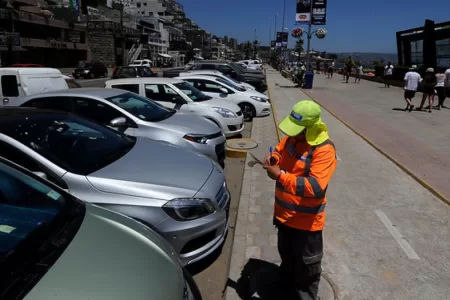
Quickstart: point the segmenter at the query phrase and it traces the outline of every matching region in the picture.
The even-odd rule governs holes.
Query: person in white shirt
[[[384,72],[384,76],[385,82],[384,80],[385,86],[386,87],[390,88],[390,80],[392,80],[393,68],[394,70],[393,64],[392,66],[391,62],[387,62],[389,63],[385,66]]]
[[[445,74],[445,80],[444,84],[446,95],[446,97],[450,98],[450,67],[445,71],[444,76]]]
[[[417,90],[419,84],[422,80],[421,76],[420,75],[417,71],[417,67],[418,66],[414,65],[410,68],[410,71],[405,74],[404,81],[404,96],[406,103],[407,101],[407,106],[405,109],[405,111],[409,110],[410,113],[414,107],[412,103],[412,99],[413,99]]]
[[[355,82],[356,83],[358,82],[359,84],[361,77],[362,74],[363,76],[363,68],[362,63],[360,60],[356,67],[356,71]]]
[[[436,77],[436,81],[435,90],[438,97],[438,104],[436,108],[438,110],[439,110],[444,107],[444,101],[446,97],[445,92],[445,76],[447,76],[443,73],[438,73],[434,76]]]

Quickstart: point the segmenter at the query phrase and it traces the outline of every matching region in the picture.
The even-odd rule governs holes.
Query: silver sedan
[[[0,113],[0,156],[12,161],[47,179],[81,199],[127,215],[149,226],[166,238],[178,252],[182,263],[187,264],[200,260],[222,245],[228,227],[228,209],[230,197],[226,186],[224,174],[219,165],[201,154],[167,143],[163,143],[144,138],[131,137],[77,116],[61,112],[28,108],[1,108]]]
[[[113,128],[128,135],[143,137],[166,142],[197,151],[206,155],[224,166],[225,154],[225,136],[217,125],[212,122],[198,116],[188,113],[181,113],[176,110],[165,107],[153,101],[133,93],[117,89],[91,88],[79,88],[34,95],[17,99],[10,102],[11,106],[33,107],[58,110],[74,113]]]

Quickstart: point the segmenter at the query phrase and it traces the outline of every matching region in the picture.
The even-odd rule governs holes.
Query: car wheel
[[[79,76],[72,76],[76,79],[79,79]]]
[[[241,109],[244,115],[244,121],[248,121],[246,122],[252,121],[252,120],[256,115],[256,111],[253,105],[252,105],[248,103],[240,103],[239,106]]]
[[[93,79],[95,78],[95,74],[91,72],[89,75],[90,78]]]

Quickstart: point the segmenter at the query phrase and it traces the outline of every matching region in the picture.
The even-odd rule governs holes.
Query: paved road
[[[420,299],[441,300],[448,299],[450,276],[450,256],[448,250],[450,246],[450,208],[418,183],[388,159],[377,151],[326,111],[323,111],[323,117],[329,128],[336,145],[339,158],[337,170],[328,189],[327,224],[324,232],[325,246],[324,272],[335,289],[337,298],[341,300],[382,299]],[[272,102],[275,106],[277,119],[280,120],[289,113],[291,107],[299,100],[309,98],[299,89],[289,87],[293,85],[273,70],[268,70],[268,78]],[[246,231],[266,231],[271,221],[258,218],[262,214],[256,213],[257,222],[247,226]],[[262,193],[261,201],[267,201],[264,193],[272,193],[273,188],[264,177],[251,186],[266,186],[265,190],[250,189],[250,193]],[[258,249],[265,249],[271,240],[262,245],[244,246],[239,250],[240,240],[236,237],[233,251],[248,251],[258,254]],[[337,95],[342,91],[334,89],[333,85],[323,83],[320,79],[316,81],[315,95],[320,90],[328,90],[329,94]],[[248,202],[248,212],[269,210],[263,202]],[[240,263],[232,260],[230,277],[239,271]],[[246,216],[240,210],[239,214],[245,222],[251,222],[250,213]],[[371,117],[371,111],[367,108],[365,112]],[[358,101],[355,93],[353,101]],[[246,186],[244,174],[244,190]]]

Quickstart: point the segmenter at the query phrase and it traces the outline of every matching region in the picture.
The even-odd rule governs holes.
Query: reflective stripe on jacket
[[[323,230],[326,218],[325,214],[326,196],[325,196],[329,181],[333,174],[337,163],[335,147],[332,141],[328,140],[317,146],[311,146],[305,142],[296,144],[293,138],[285,137],[277,146],[272,154],[280,168],[282,173],[276,182],[275,201],[275,218],[284,225],[302,230],[315,231]]]

